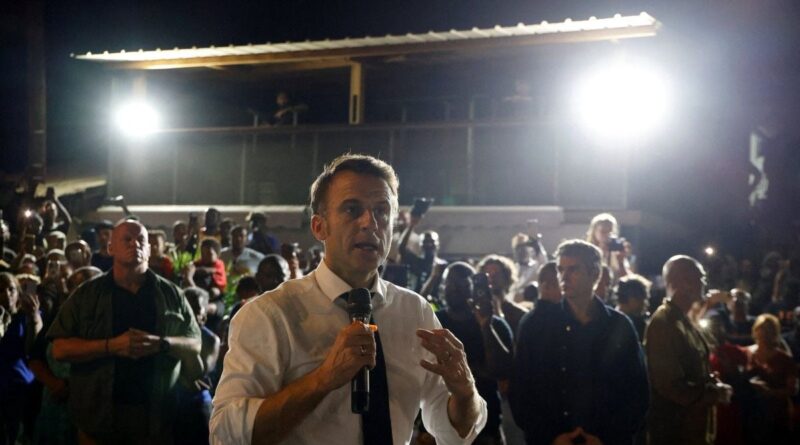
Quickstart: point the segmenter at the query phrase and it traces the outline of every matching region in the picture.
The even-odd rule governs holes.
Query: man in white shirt
[[[312,233],[325,245],[326,257],[316,270],[304,278],[290,281],[244,306],[232,321],[229,337],[230,348],[216,395],[210,427],[212,443],[233,443],[354,444],[367,442],[360,415],[351,413],[349,382],[365,366],[372,368],[385,361],[391,441],[397,445],[410,443],[415,417],[421,407],[424,424],[440,444],[470,443],[486,423],[486,403],[477,393],[462,345],[449,331],[442,329],[430,306],[418,295],[379,278],[378,267],[385,260],[391,240],[393,218],[397,211],[397,178],[391,166],[368,156],[344,155],[328,165],[311,187]],[[351,323],[339,297],[353,288],[368,288],[374,295],[372,316],[379,329],[379,344],[370,328],[359,322]]]
[[[245,275],[254,276],[258,269],[258,264],[264,257],[264,255],[253,249],[246,247],[247,233],[247,229],[243,226],[236,225],[230,230],[231,240],[231,247],[222,249],[220,257],[227,267],[233,263],[233,271],[238,275]]]

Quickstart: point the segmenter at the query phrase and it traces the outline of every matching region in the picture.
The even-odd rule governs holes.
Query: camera
[[[469,302],[471,307],[480,314],[487,317],[492,315],[492,299],[488,276],[486,273],[476,273],[470,277],[472,288],[471,297]]]
[[[411,216],[417,217],[418,218],[422,216],[427,212],[434,201],[434,198],[415,198],[414,203],[410,212]]]
[[[608,242],[608,250],[611,252],[620,252],[625,250],[625,242],[626,242],[625,238],[619,237],[611,237]]]

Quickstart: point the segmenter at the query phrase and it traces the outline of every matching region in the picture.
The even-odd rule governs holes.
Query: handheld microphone
[[[369,394],[370,390],[369,377],[369,368],[365,365],[353,378],[351,382],[351,409],[353,413],[363,414],[369,411]],[[347,303],[347,311],[350,317],[351,321],[359,321],[365,324],[369,324],[372,310],[371,297],[369,290],[362,288],[352,289],[349,293]]]

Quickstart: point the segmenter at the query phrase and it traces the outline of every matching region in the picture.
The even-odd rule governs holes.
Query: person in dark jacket
[[[561,303],[539,305],[520,322],[509,397],[515,422],[524,429],[527,444],[569,444],[581,439],[588,444],[632,444],[634,436],[641,428],[649,402],[649,390],[643,354],[633,325],[625,315],[605,305],[592,291],[600,277],[602,254],[598,248],[580,240],[572,240],[561,243],[556,252],[559,282],[564,298]]]

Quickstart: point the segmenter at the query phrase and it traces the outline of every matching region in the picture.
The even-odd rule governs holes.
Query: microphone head
[[[348,293],[347,311],[351,318],[358,317],[369,318],[372,310],[371,297],[369,290],[364,288],[359,288],[357,289],[353,289]]]

